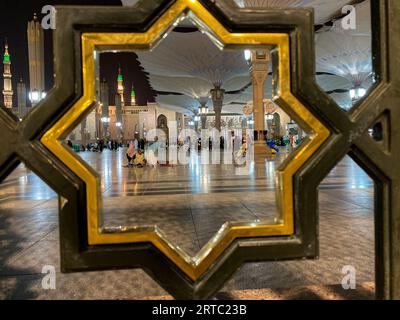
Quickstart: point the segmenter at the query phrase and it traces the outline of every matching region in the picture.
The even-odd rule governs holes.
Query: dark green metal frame
[[[217,5],[210,1],[201,1],[220,21],[230,32],[285,32],[291,35],[292,91],[331,131],[332,135],[295,176],[295,235],[291,237],[280,237],[264,239],[246,239],[236,240],[198,282],[193,282],[156,248],[150,243],[137,244],[89,246],[87,240],[85,184],[50,153],[39,141],[41,137],[82,95],[81,49],[80,36],[82,32],[144,32],[175,1],[147,0],[133,8],[103,7],[57,7],[57,29],[54,33],[55,53],[55,86],[44,100],[20,122],[7,110],[0,108],[0,135],[4,142],[0,156],[0,182],[22,161],[59,194],[59,215],[61,258],[61,268],[63,272],[115,269],[142,268],[165,289],[177,298],[211,298],[244,262],[313,258],[318,257],[318,185],[343,156],[349,154],[375,180],[376,277],[377,298],[400,298],[400,166],[400,152],[395,148],[386,148],[370,138],[367,132],[384,114],[388,122],[385,138],[394,146],[400,146],[400,128],[392,125],[391,119],[400,119],[400,36],[400,0],[372,0],[373,46],[374,70],[379,81],[367,96],[348,113],[344,112],[315,83],[314,19],[312,11],[305,9],[285,10],[285,20],[280,10],[239,10],[226,1],[219,1]]]

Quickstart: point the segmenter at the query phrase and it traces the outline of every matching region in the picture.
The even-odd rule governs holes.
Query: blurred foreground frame
[[[391,119],[400,119],[400,64],[397,54],[400,48],[400,2],[396,0],[372,0],[372,15],[373,27],[373,59],[377,82],[366,97],[359,102],[348,114],[341,110],[315,83],[314,21],[312,11],[305,9],[292,9],[283,11],[274,9],[256,10],[240,9],[233,7],[230,1],[219,1],[179,0],[175,1],[147,0],[132,8],[104,7],[57,7],[57,28],[54,34],[56,86],[43,101],[20,122],[5,110],[0,110],[0,134],[7,139],[0,160],[0,178],[3,179],[22,161],[59,194],[59,215],[61,258],[61,268],[63,272],[74,272],[96,270],[142,268],[166,290],[179,299],[203,299],[212,297],[244,262],[251,262],[310,258],[318,257],[318,185],[345,154],[349,154],[375,181],[376,298],[400,299],[400,154],[397,149],[389,146],[400,146],[400,130],[390,123]],[[176,3],[190,5],[190,3],[202,6],[230,33],[287,33],[290,39],[291,81],[291,93],[308,108],[317,119],[330,131],[330,135],[296,172],[293,179],[294,231],[293,235],[264,238],[236,238],[220,255],[201,276],[193,280],[155,245],[149,242],[135,243],[89,245],[88,233],[86,184],[46,147],[46,135],[84,95],[84,87],[82,71],[82,34],[87,33],[144,33],[162,17],[169,14]],[[388,149],[369,138],[368,131],[383,115],[389,116],[389,128],[385,138],[390,141]]]

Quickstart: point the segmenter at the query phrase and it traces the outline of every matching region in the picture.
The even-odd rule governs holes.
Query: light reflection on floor
[[[256,162],[248,175],[236,175],[232,165],[200,165],[198,156],[193,154],[189,165],[185,166],[150,168],[125,168],[126,161],[124,153],[107,151],[102,154],[86,152],[79,155],[101,172],[106,225],[133,224],[158,224],[170,239],[192,254],[201,248],[224,222],[235,220],[254,220],[275,215],[274,172],[282,158],[274,161]],[[357,267],[359,281],[374,281],[373,196],[373,183],[356,164],[346,157],[328,176],[320,186],[320,225],[321,259],[316,261],[300,261],[248,264],[244,266],[224,290],[291,286],[315,284],[336,284],[341,282],[341,266],[350,264]],[[59,265],[57,214],[57,195],[35,175],[21,165],[0,186],[0,285],[0,297],[27,297],[26,287],[32,288],[34,298],[70,298],[78,296],[89,297],[121,297],[122,293],[109,287],[106,294],[95,290],[96,277],[102,278],[101,273],[67,275],[59,274],[62,291],[52,292],[42,292],[35,281],[41,277],[41,266],[45,264]],[[163,294],[162,290],[140,271],[119,272],[111,271],[110,285],[117,283],[123,284],[126,278],[132,277],[136,290],[123,287],[135,297]],[[79,284],[85,278],[86,287]],[[74,288],[80,288],[79,295]],[[26,274],[32,274],[31,278],[27,278]],[[21,285],[15,288],[15,282]]]

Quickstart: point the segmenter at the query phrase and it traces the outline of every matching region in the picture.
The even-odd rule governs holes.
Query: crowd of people
[[[97,141],[88,143],[86,145],[82,144],[75,144],[70,140],[67,141],[67,145],[72,149],[77,152],[84,151],[99,152],[103,152],[104,149],[107,149],[111,151],[117,151],[121,148],[122,148],[127,144],[125,143],[119,142],[115,140],[110,140],[106,142],[102,139],[97,139]],[[145,139],[138,139],[140,140],[135,139],[137,145],[136,149],[140,148],[144,150],[146,143]]]
[[[159,148],[169,148],[172,146],[166,141],[159,141],[156,136],[152,141],[147,141],[143,138],[135,138],[124,143],[112,140],[106,142],[102,139],[97,139],[96,142],[85,145],[74,145],[70,139],[66,142],[75,152],[84,151],[101,152],[105,149],[112,151],[117,151],[124,147],[127,160],[126,167],[136,167],[155,166],[159,165],[158,157],[159,155]],[[201,138],[191,141],[190,136],[184,138],[177,138],[176,145],[178,149],[185,147],[185,150],[190,154],[191,150],[195,149],[199,152],[205,149],[210,151],[223,150],[227,149],[232,151],[232,155],[237,159],[245,157],[247,153],[249,143],[252,144],[252,138],[249,134],[245,135],[236,135],[233,131],[226,140],[222,135],[218,140],[213,140],[210,136],[203,142]],[[278,140],[271,140],[265,139],[266,144],[276,153],[280,153],[279,147],[287,146],[294,147],[300,142],[296,141],[296,137],[291,131],[289,135]],[[164,159],[163,163],[168,161]]]
[[[111,140],[106,142],[102,139],[97,139],[97,141],[93,143],[89,143],[85,145],[81,144],[73,144],[71,140],[67,140],[67,145],[72,149],[77,152],[91,151],[92,152],[103,152],[104,149],[107,149],[111,151],[117,151],[121,148],[126,148],[126,155],[128,162],[127,166],[129,167],[133,166],[142,167],[148,164],[156,166],[158,162],[156,157],[156,153],[159,147],[157,136],[153,142],[148,142],[144,139],[135,139],[126,143],[117,142],[116,140]],[[146,151],[146,158],[145,155],[145,149]]]

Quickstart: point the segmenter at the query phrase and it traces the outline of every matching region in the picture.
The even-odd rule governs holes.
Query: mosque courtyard
[[[79,155],[100,173],[104,207],[104,218],[106,226],[143,225],[157,225],[169,240],[191,255],[196,254],[227,221],[252,221],[272,219],[276,216],[274,173],[279,164],[286,156],[285,151],[273,159],[256,159],[245,174],[238,174],[237,167],[227,164],[202,164],[199,153],[192,151],[189,164],[139,168],[126,166],[125,149],[119,151],[89,152],[80,152]],[[374,295],[374,256],[373,182],[349,157],[345,157],[321,184],[319,188],[320,220],[320,256],[319,260],[252,263],[244,265],[216,296],[223,298],[238,297],[247,298],[243,293],[255,290],[268,290],[268,298],[290,288],[285,297],[298,298],[372,299]],[[139,299],[164,296],[168,294],[141,269],[67,274],[60,273],[58,221],[58,196],[32,172],[21,164],[0,186],[0,299]],[[352,266],[356,269],[357,289],[346,291],[340,286],[343,278],[342,268],[346,266]],[[42,288],[43,266],[54,266],[56,271],[56,290],[46,290]],[[296,293],[296,288],[311,288],[306,295]]]
[[[385,97],[395,85],[396,60],[389,49],[395,48],[390,32],[385,40],[382,36],[394,22],[380,25],[378,20],[400,10],[388,1],[366,0],[292,0],[272,1],[250,0],[213,0],[137,1],[52,0],[53,5],[67,4],[71,6],[55,10],[58,25],[64,14],[76,22],[47,31],[39,0],[26,5],[26,16],[15,21],[3,20],[4,36],[3,85],[0,120],[25,134],[40,122],[26,143],[8,138],[6,133],[0,187],[0,299],[65,300],[211,298],[219,300],[303,300],[355,300],[397,297],[397,203],[393,198],[397,189],[396,144],[398,133],[394,121],[397,114]],[[317,187],[319,210],[315,210],[315,185],[334,164],[338,163]],[[45,157],[41,163],[26,151],[30,147]],[[238,264],[244,261],[252,261],[244,264],[230,277]],[[22,163],[11,173],[15,159]],[[139,9],[144,21],[135,21]]]

